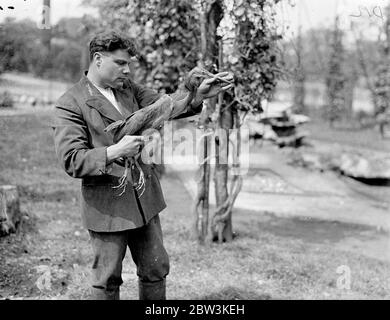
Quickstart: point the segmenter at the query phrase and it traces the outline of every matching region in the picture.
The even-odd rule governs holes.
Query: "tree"
[[[390,102],[390,5],[385,8],[385,13],[382,26],[375,25],[375,29],[379,30],[378,41],[371,41],[363,40],[363,31],[358,32],[358,28],[357,24],[353,24],[352,28],[356,44],[356,49],[359,60],[359,63],[365,79],[367,88],[370,92],[376,118],[382,137],[384,137],[384,126],[390,122],[389,110]]]
[[[282,69],[278,59],[279,52],[277,42],[282,37],[276,33],[273,6],[279,1],[242,1],[233,1],[231,7],[224,7],[217,1],[202,2],[209,5],[202,15],[206,17],[215,16],[215,11],[219,12],[216,19],[211,20],[211,31],[215,29],[216,22],[221,22],[221,10],[228,22],[224,31],[228,38],[216,42],[215,33],[207,34],[214,46],[219,45],[219,57],[217,66],[232,70],[236,78],[234,94],[226,93],[220,97],[216,107],[207,112],[214,114],[214,121],[209,127],[215,130],[216,160],[214,183],[215,181],[216,209],[210,219],[204,214],[208,211],[202,210],[203,221],[208,221],[207,240],[216,239],[220,242],[233,240],[232,216],[234,203],[241,189],[242,179],[239,168],[240,144],[240,129],[242,122],[240,114],[244,117],[249,112],[262,112],[262,100],[271,98],[275,88],[277,80],[282,74]],[[221,141],[221,137],[229,137],[228,133],[233,127],[236,131],[237,135],[236,143],[230,143],[229,138]],[[232,170],[229,171],[228,156],[231,145],[233,159]],[[204,179],[203,184],[199,184],[198,190],[208,191],[207,179]],[[203,240],[205,232],[205,222],[198,231],[199,238]],[[207,177],[206,167],[204,166],[203,177]],[[228,189],[229,172],[231,176],[231,183]],[[207,25],[201,29],[209,31],[210,29]],[[214,62],[216,59],[216,55],[214,50]],[[198,193],[197,205],[200,198]],[[205,154],[204,159],[210,157]],[[227,55],[223,54],[226,49]]]
[[[211,120],[211,116],[216,111],[217,101],[213,98],[205,102],[198,125],[203,131],[202,140],[198,142],[201,147],[199,151],[201,162],[199,168],[200,179],[197,182],[197,192],[193,207],[194,218],[193,223],[192,236],[200,242],[203,243],[206,239],[211,240],[213,236],[212,228],[213,222],[209,220],[209,200],[210,178],[211,171],[210,164],[211,147],[210,144],[210,132],[213,133]],[[198,2],[198,12],[200,24],[201,38],[201,52],[199,64],[210,71],[216,72],[221,66],[221,60],[219,57],[221,46],[219,42],[220,37],[217,36],[218,27],[223,17],[224,6],[222,1],[218,0],[216,1],[202,1]],[[217,204],[221,201],[221,193],[226,197],[225,185],[218,185],[219,180],[215,180]],[[214,138],[216,143],[216,152],[217,158],[220,153],[220,142],[218,138]],[[217,176],[220,171],[219,158],[216,161],[215,175]]]
[[[0,33],[0,40],[1,44],[0,51],[0,64],[4,71],[8,71],[15,70],[23,72],[28,72],[30,68],[29,58],[31,53],[31,49],[36,47],[37,39],[39,34],[34,24],[31,20],[23,20],[18,22],[10,18],[6,18],[4,22],[1,24]]]
[[[383,41],[381,44],[382,59],[382,63],[379,67],[377,71],[377,75],[374,83],[377,106],[376,113],[380,131],[382,137],[384,137],[384,127],[390,120],[390,5],[386,7],[386,19],[384,24]]]
[[[331,52],[328,69],[328,74],[326,79],[327,95],[326,117],[329,122],[330,127],[333,127],[336,120],[340,119],[341,115],[345,109],[345,94],[344,94],[346,79],[343,71],[344,51],[342,40],[343,34],[339,27],[339,17],[336,17],[335,22],[335,27],[333,33],[333,37],[331,45]]]
[[[80,46],[73,43],[67,43],[67,46],[53,46],[53,50],[51,59],[54,67],[51,71],[51,77],[56,78],[61,78],[66,81],[75,82],[79,80],[81,75],[80,64],[80,58],[82,54]]]
[[[305,84],[306,76],[304,68],[302,61],[303,55],[303,48],[302,37],[301,26],[298,33],[296,53],[297,61],[294,74],[294,103],[293,103],[295,111],[299,113],[306,113],[305,96],[306,95],[305,88]]]
[[[2,45],[0,49],[0,69],[7,71],[15,71],[29,73],[39,77],[69,81],[75,82],[79,79],[81,74],[80,67],[80,62],[82,55],[82,48],[85,44],[86,40],[81,33],[81,28],[85,23],[85,19],[75,18],[63,18],[55,25],[53,25],[50,31],[50,46],[45,33],[46,46],[41,32],[33,21],[27,20],[18,21],[11,19],[6,19],[0,26],[0,41]]]

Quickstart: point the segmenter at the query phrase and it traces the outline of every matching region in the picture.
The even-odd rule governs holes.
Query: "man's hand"
[[[107,162],[109,163],[119,158],[124,157],[131,157],[137,155],[141,150],[144,144],[144,138],[141,136],[135,136],[125,135],[118,143],[108,147],[107,150]]]
[[[225,91],[233,87],[233,75],[228,72],[220,72],[222,73],[215,74],[214,77],[203,80],[198,89],[194,100],[199,101],[213,97],[224,91]]]

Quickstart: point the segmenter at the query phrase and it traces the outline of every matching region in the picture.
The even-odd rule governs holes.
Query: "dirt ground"
[[[290,217],[279,217],[269,210],[260,207],[256,210],[235,209],[233,220],[236,237],[232,243],[201,246],[191,240],[189,232],[192,218],[189,208],[192,200],[176,173],[172,172],[163,177],[162,184],[168,207],[161,215],[166,247],[170,256],[171,270],[167,286],[167,299],[390,299],[390,288],[389,233],[368,226]],[[37,110],[31,113],[0,115],[0,130],[6,134],[0,135],[0,184],[11,184],[19,186],[22,208],[31,217],[18,233],[0,240],[0,299],[87,299],[89,290],[88,280],[91,263],[91,251],[87,232],[82,228],[78,205],[78,194],[79,182],[66,176],[56,163],[50,127],[50,112]],[[122,299],[137,299],[137,280],[133,263],[128,254],[124,261]],[[346,269],[350,274],[350,287],[340,287],[340,280]]]

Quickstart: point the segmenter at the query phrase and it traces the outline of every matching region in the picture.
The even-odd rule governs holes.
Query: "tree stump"
[[[21,221],[22,215],[20,208],[19,196],[18,191],[16,186],[11,186],[0,186],[0,236],[5,236],[16,231],[16,228]]]

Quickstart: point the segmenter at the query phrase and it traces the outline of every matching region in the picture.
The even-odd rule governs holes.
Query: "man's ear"
[[[100,52],[96,52],[95,54],[94,52],[93,60],[97,66],[97,67],[101,67],[100,66],[102,62],[102,54]]]

